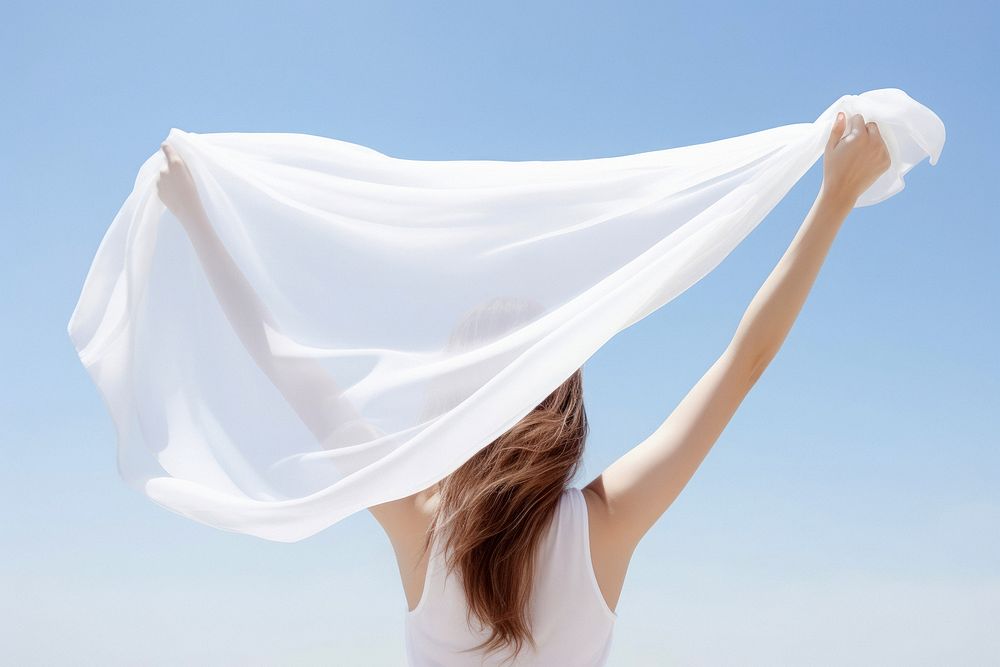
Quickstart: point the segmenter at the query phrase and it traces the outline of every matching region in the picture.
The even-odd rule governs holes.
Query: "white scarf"
[[[292,133],[194,133],[172,128],[167,139],[188,165],[224,254],[200,257],[192,240],[157,196],[156,180],[165,158],[159,149],[141,165],[134,187],[98,248],[67,330],[115,420],[122,478],[156,502],[204,524],[278,541],[299,541],[364,508],[411,494],[440,480],[520,420],[617,333],[664,305],[714,269],[745,238],[822,154],[837,110],[878,122],[893,164],[856,204],[872,205],[903,189],[903,174],[926,157],[935,165],[944,144],[944,126],[938,116],[896,88],[841,97],[813,122],[788,125],[715,142],[623,156],[566,161],[412,160],[394,158],[363,146],[324,137]]]

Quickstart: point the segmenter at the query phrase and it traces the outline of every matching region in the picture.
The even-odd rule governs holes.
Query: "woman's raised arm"
[[[360,415],[349,402],[341,396],[342,391],[331,376],[319,363],[307,358],[277,357],[271,354],[266,331],[275,329],[274,317],[259,298],[217,235],[200,200],[193,178],[186,164],[169,143],[161,144],[167,165],[161,172],[157,182],[158,196],[181,223],[190,239],[211,286],[227,318],[243,344],[257,364],[282,393],[299,416],[320,442],[330,447],[338,445],[331,436],[339,432],[341,436],[346,436],[350,427],[350,438],[376,437],[376,430],[362,420]]]
[[[838,230],[859,197],[889,166],[889,155],[875,123],[866,123],[859,114],[848,119],[840,113],[834,123],[824,155],[824,179],[820,192],[792,242],[747,309],[729,346],[660,426],[651,435],[621,457],[584,488],[589,493],[593,527],[598,537],[594,549],[606,563],[626,564],[641,538],[679,495],[735,413],[737,408],[780,348],[801,309]]]

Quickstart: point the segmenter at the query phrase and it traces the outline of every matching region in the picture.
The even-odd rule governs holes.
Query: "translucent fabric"
[[[821,155],[838,109],[879,122],[893,165],[857,202],[872,205],[903,189],[903,174],[926,157],[935,165],[944,144],[944,125],[934,113],[895,88],[841,97],[814,121],[783,126],[719,141],[623,156],[561,161],[406,160],[332,138],[293,133],[194,133],[172,128],[166,139],[189,166],[211,226],[193,237],[157,197],[156,180],[166,161],[160,148],[142,164],[132,190],[101,241],[67,329],[116,426],[120,474],[128,483],[171,511],[215,527],[284,542],[299,541],[366,507],[412,494],[443,478],[527,414],[616,334],[667,303],[710,272],[745,238]]]

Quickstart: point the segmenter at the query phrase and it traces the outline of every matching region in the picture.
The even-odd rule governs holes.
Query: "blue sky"
[[[0,505],[0,647],[6,664],[402,665],[402,591],[389,542],[369,514],[362,512],[305,541],[285,545],[215,530],[167,512],[128,488],[117,476],[113,425],[65,331],[96,246],[133,185],[134,174],[173,126],[190,131],[291,131],[337,137],[406,158],[565,159],[616,155],[702,142],[814,118],[842,94],[898,86],[939,114],[949,135],[940,163],[915,167],[902,194],[851,214],[788,340],[684,492],[638,547],[622,595],[611,665],[986,664],[1000,654],[993,621],[1000,615],[1000,378],[996,192],[998,15],[993,3],[832,2],[404,3],[6,3],[0,29],[3,145],[0,160],[2,350]],[[655,428],[725,348],[747,304],[791,240],[821,182],[818,164],[719,268],[683,295],[610,342],[584,366],[592,433],[582,484]]]

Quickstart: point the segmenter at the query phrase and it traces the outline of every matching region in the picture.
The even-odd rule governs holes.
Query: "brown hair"
[[[469,651],[484,649],[491,653],[506,646],[513,648],[511,660],[519,654],[526,640],[536,647],[527,614],[533,579],[536,547],[555,512],[560,496],[579,468],[589,427],[583,403],[582,369],[576,371],[511,429],[493,441],[438,484],[439,498],[424,545],[425,553],[435,538],[442,537],[447,554],[447,569],[459,572],[468,604],[467,623],[474,614],[483,626],[491,628],[489,638]]]

